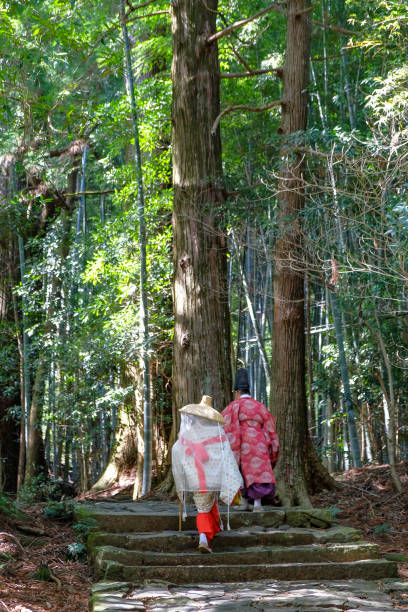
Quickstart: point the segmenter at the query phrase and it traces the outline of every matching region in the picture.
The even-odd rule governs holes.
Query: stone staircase
[[[116,581],[118,593],[122,584],[161,584],[180,585],[195,584],[206,585],[225,583],[251,583],[255,581],[298,581],[381,580],[398,576],[396,563],[381,559],[377,545],[362,541],[359,531],[334,524],[333,517],[327,509],[281,508],[267,507],[264,511],[256,513],[232,509],[230,516],[231,531],[222,531],[212,542],[212,555],[198,553],[194,507],[188,507],[188,517],[179,532],[178,504],[148,501],[121,503],[107,501],[90,505],[82,504],[76,511],[77,520],[91,517],[97,521],[98,529],[89,537],[88,546],[90,558],[95,569],[98,580]],[[148,609],[139,607],[100,607],[100,595],[93,604],[93,611]],[[220,511],[225,525],[226,516],[221,505]],[[371,608],[387,610],[393,607]],[[178,607],[174,610],[194,609]]]

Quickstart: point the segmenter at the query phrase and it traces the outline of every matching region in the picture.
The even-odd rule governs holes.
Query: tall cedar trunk
[[[17,420],[9,415],[9,409],[20,404],[20,399],[19,390],[17,385],[13,394],[4,389],[0,389],[0,456],[2,463],[3,474],[0,479],[0,490],[15,491],[17,487],[17,482],[19,455],[19,443],[20,427]],[[18,375],[17,371],[9,371],[10,375],[18,380]],[[0,323],[4,323],[8,318],[0,316]],[[5,340],[10,342],[10,335]],[[0,336],[2,341],[6,334]],[[3,267],[7,272],[7,266]],[[10,301],[11,303],[11,297],[9,294]],[[4,269],[1,265],[0,269]],[[17,359],[15,364],[17,367]]]
[[[19,369],[18,347],[16,342],[15,348],[10,351],[10,357],[1,364],[3,377],[7,384],[0,388],[0,460],[2,464],[0,471],[0,490],[16,491],[17,482],[19,451],[19,422],[8,413],[10,408],[20,404],[20,394],[18,385],[19,379]],[[8,223],[1,222],[0,227],[0,341],[3,347],[7,347],[13,343],[14,332],[17,328],[14,319],[12,296],[12,286],[15,280],[10,272],[18,269],[18,265],[14,241],[10,240],[10,228]],[[4,175],[0,175],[0,207],[3,199],[7,198],[8,192],[8,178]],[[2,221],[6,218],[2,210]]]
[[[217,44],[206,45],[206,39],[216,30],[217,0],[201,3],[194,0],[173,0],[172,7],[173,61],[172,66],[173,94],[173,174],[174,196],[173,222],[174,236],[174,309],[175,320],[173,382],[174,423],[177,424],[177,409],[188,403],[199,401],[203,393],[213,396],[215,408],[222,410],[231,398],[230,328],[227,288],[226,240],[221,229],[217,226],[224,198],[220,133],[211,134],[211,128],[219,112],[219,69]]]
[[[46,366],[44,352],[39,356],[34,383],[29,418],[26,464],[25,471],[24,486],[30,486],[33,478],[43,471],[45,466],[44,448],[42,436],[41,425],[43,403],[44,381]]]
[[[304,206],[303,165],[301,154],[290,148],[287,137],[296,132],[305,131],[307,123],[307,91],[309,75],[310,34],[309,15],[303,12],[310,6],[309,0],[289,0],[287,4],[287,32],[285,62],[282,68],[283,94],[281,131],[283,135],[280,158],[282,163],[278,192],[278,210],[280,231],[275,246],[273,357],[271,399],[272,409],[277,418],[277,424],[281,447],[280,459],[276,470],[278,495],[285,505],[310,505],[308,492],[316,488],[316,484],[328,484],[332,481],[319,462],[308,435],[305,384],[304,275],[294,269],[292,263],[302,261],[302,243],[300,221],[300,213]]]
[[[143,442],[140,424],[143,412],[142,383],[142,373],[137,364],[126,364],[122,367],[121,376],[121,387],[133,386],[133,390],[124,404],[120,408],[117,416],[114,442],[106,468],[96,483],[92,486],[91,491],[96,493],[110,489],[120,490],[130,486],[134,487],[135,496],[140,496],[142,486]]]
[[[137,181],[137,204],[139,228],[140,270],[140,336],[142,340],[140,359],[143,371],[143,434],[144,444],[142,495],[148,493],[151,487],[152,471],[152,411],[150,393],[150,362],[148,348],[150,340],[149,335],[148,308],[148,287],[146,249],[147,245],[142,165],[139,135],[139,123],[134,89],[133,72],[130,48],[130,43],[126,25],[124,0],[120,0],[120,8],[122,28],[122,33],[124,41],[125,68],[125,81],[131,108],[135,154],[135,165]],[[134,498],[138,496],[137,486],[135,484]]]

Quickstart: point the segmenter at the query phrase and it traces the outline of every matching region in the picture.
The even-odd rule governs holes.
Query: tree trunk
[[[240,280],[243,288],[247,304],[247,309],[249,316],[249,318],[253,328],[259,353],[261,357],[262,364],[265,374],[269,384],[270,374],[270,368],[264,345],[264,339],[262,334],[262,330],[256,317],[256,303],[254,298],[251,299],[249,280],[241,262],[240,254],[234,232],[232,230],[231,236],[233,247],[235,253],[238,266]],[[253,389],[253,385],[251,385],[251,389]]]
[[[311,337],[311,324],[310,319],[311,315],[310,311],[311,305],[310,295],[311,291],[311,286],[309,276],[306,279],[306,307],[305,311],[306,323],[306,344],[307,366],[308,388],[309,404],[308,415],[308,419],[310,427],[314,427],[315,405],[315,399],[313,385],[313,353]]]
[[[206,39],[216,31],[217,0],[199,3],[194,0],[175,0],[172,5],[173,61],[172,65],[173,95],[172,121],[173,125],[173,175],[174,197],[173,219],[174,239],[174,313],[175,319],[173,381],[173,419],[176,426],[178,421],[178,409],[187,403],[198,402],[204,393],[213,397],[215,407],[221,411],[231,399],[230,328],[228,301],[226,252],[226,239],[219,222],[224,196],[222,169],[220,132],[211,133],[211,128],[219,112],[219,71],[217,43],[207,44]]]
[[[134,90],[133,73],[130,51],[130,44],[126,25],[124,0],[120,0],[122,31],[124,42],[125,66],[125,80],[131,108],[135,153],[135,165],[137,181],[137,204],[139,228],[140,272],[140,336],[142,340],[140,353],[143,375],[143,445],[144,449],[142,494],[149,492],[151,487],[152,469],[152,413],[150,393],[150,367],[148,349],[149,339],[147,295],[146,234],[146,227],[144,205],[144,194],[141,155],[139,138],[138,117]],[[138,497],[138,492],[135,488],[134,497]]]
[[[271,399],[272,410],[277,418],[277,425],[281,446],[281,454],[276,470],[278,495],[283,505],[310,505],[308,493],[323,486],[330,486],[333,482],[319,461],[309,437],[307,427],[307,408],[305,386],[304,281],[304,273],[295,269],[302,258],[302,246],[300,213],[304,206],[303,163],[301,155],[290,149],[287,137],[296,132],[305,131],[307,123],[307,91],[309,75],[310,29],[308,13],[303,12],[309,7],[309,0],[289,0],[287,4],[287,32],[285,61],[281,71],[283,83],[282,123],[279,130],[283,135],[280,157],[282,165],[279,178],[278,197],[278,222],[280,230],[275,243],[274,264],[274,301],[273,356]]]
[[[21,362],[18,355],[18,344],[14,341],[18,327],[14,318],[13,307],[12,286],[18,282],[11,272],[18,269],[15,245],[10,238],[11,231],[6,214],[1,210],[0,233],[0,344],[2,360],[2,372],[0,388],[0,438],[1,450],[0,461],[2,465],[0,471],[0,488],[10,491],[16,491],[19,460],[19,448],[20,426],[18,420],[9,414],[9,409],[21,403],[19,385],[21,374]],[[3,206],[1,199],[5,201],[9,194],[9,179],[3,173],[0,177],[0,206]]]
[[[44,449],[42,437],[41,424],[45,371],[46,367],[45,356],[41,353],[38,359],[38,363],[34,383],[30,411],[29,415],[26,466],[25,470],[24,487],[30,487],[33,478],[43,471],[45,466]]]
[[[42,350],[38,356],[30,409],[28,417],[27,450],[24,486],[30,487],[32,478],[42,471],[45,466],[44,452],[41,427],[43,404],[44,380],[49,366],[50,356],[46,350]],[[54,274],[51,280],[50,297],[45,316],[43,333],[45,337],[52,334],[57,334],[57,330],[53,321],[53,316],[60,303],[61,293],[61,279]],[[66,202],[66,207],[61,209],[62,234],[58,249],[58,255],[61,261],[65,261],[69,254],[70,246],[70,233],[72,217],[72,200],[70,196]],[[73,192],[75,187],[77,171],[75,169],[68,175],[68,183],[69,193]]]
[[[121,374],[121,386],[126,387],[131,385],[134,389],[124,405],[122,405],[117,413],[114,444],[112,448],[108,463],[102,475],[92,487],[91,492],[98,492],[113,488],[120,490],[134,485],[134,494],[136,498],[140,495],[142,487],[142,475],[143,441],[140,424],[143,411],[142,406],[143,402],[141,391],[142,373],[138,367],[127,364]]]
[[[334,291],[330,293],[330,301],[332,309],[333,318],[339,355],[339,361],[340,373],[343,386],[344,400],[344,404],[346,412],[350,443],[350,451],[354,467],[361,467],[361,456],[354,414],[354,409],[352,397],[344,343],[342,327],[342,320],[339,308],[337,295]]]
[[[392,368],[388,353],[384,341],[380,321],[376,310],[374,313],[377,329],[376,334],[387,374],[388,382],[388,391],[384,382],[384,377],[377,375],[383,392],[384,424],[391,476],[394,486],[400,494],[402,490],[402,485],[396,469],[396,434],[397,430],[396,409]]]

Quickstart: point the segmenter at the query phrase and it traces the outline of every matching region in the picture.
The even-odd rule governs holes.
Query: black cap
[[[247,369],[244,368],[237,371],[235,379],[234,391],[250,390],[249,389],[249,378]]]

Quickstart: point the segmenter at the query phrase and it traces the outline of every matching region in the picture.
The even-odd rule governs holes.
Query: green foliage
[[[72,527],[76,534],[76,542],[68,544],[66,558],[70,560],[85,561],[87,552],[86,541],[90,534],[98,528],[98,522],[92,518],[83,517],[79,522],[75,523]]]
[[[32,578],[36,580],[45,581],[49,582],[53,580],[52,578],[51,571],[46,563],[40,565],[38,569],[33,573],[32,574]]]
[[[68,560],[79,561],[85,561],[86,559],[87,550],[85,544],[77,541],[77,542],[69,544],[67,550],[66,557]]]
[[[64,495],[61,487],[62,485],[61,481],[48,477],[42,473],[41,473],[33,477],[29,483],[25,483],[18,496],[19,501],[23,504],[29,504],[35,501],[44,501],[58,500]],[[56,501],[55,505],[51,502],[48,506],[58,508],[58,502]],[[67,512],[70,502],[61,502],[62,505],[66,504]]]
[[[13,287],[18,319],[23,305],[30,345],[28,356],[32,380],[41,356],[46,365],[40,427],[49,452],[48,470],[61,468],[63,445],[68,444],[69,476],[78,481],[78,457],[85,456],[90,481],[98,477],[106,463],[101,441],[105,440],[108,452],[113,446],[118,411],[124,406],[136,415],[136,383],[127,374],[140,358],[139,311],[138,227],[130,111],[122,80],[123,61],[117,3],[83,3],[66,0],[8,1],[0,10],[0,77],[4,92],[0,105],[0,153],[5,185],[0,207],[0,236],[2,252],[12,245],[5,284]],[[303,244],[300,261],[292,251],[294,268],[308,271],[312,300],[311,325],[328,328],[312,337],[313,380],[309,394],[315,393],[315,420],[335,430],[334,439],[319,447],[323,456],[332,458],[346,447],[337,344],[325,296],[318,294],[331,277],[331,257],[335,259],[339,276],[336,287],[342,307],[346,354],[357,420],[363,420],[362,406],[369,407],[372,429],[383,428],[382,390],[377,377],[384,365],[375,332],[375,314],[379,314],[384,341],[391,358],[400,420],[406,422],[406,348],[408,335],[406,297],[408,234],[407,166],[406,161],[408,102],[406,47],[406,8],[390,0],[337,1],[329,6],[326,2],[313,6],[312,18],[355,30],[356,34],[339,37],[339,32],[314,27],[307,131],[291,135],[285,142],[285,155],[294,158],[305,151],[306,208],[293,219],[278,219],[276,213],[282,152],[279,106],[263,113],[229,112],[221,121],[226,201],[215,213],[220,232],[235,230],[242,237],[242,251],[253,255],[254,269],[250,284],[259,318],[265,305],[264,333],[267,356],[271,354],[272,279],[266,282],[266,273],[282,224],[290,222],[302,228]],[[149,353],[154,377],[155,427],[168,439],[172,420],[169,391],[173,334],[172,277],[171,78],[171,48],[169,15],[130,21],[146,200],[150,334]],[[252,78],[221,79],[221,110],[230,105],[262,106],[281,97],[281,80],[273,71],[284,63],[285,17],[273,10],[219,40],[220,71],[224,74],[267,68],[272,71]],[[0,321],[0,390],[7,403],[7,419],[18,424],[22,415],[20,403],[20,364],[17,343],[21,327],[10,302],[8,318]],[[81,152],[86,141],[89,147],[85,178],[85,197],[86,218],[77,230],[78,198],[67,197],[70,173],[76,172],[79,186]],[[217,28],[221,28],[265,8],[258,0],[243,3],[220,1]],[[57,479],[39,476],[23,488],[21,500],[58,499],[63,495]],[[230,260],[232,328],[234,341],[238,336],[242,306],[241,283],[234,255]],[[26,277],[21,284],[15,255],[17,233],[25,239]],[[250,358],[258,360],[249,324],[245,322]],[[50,503],[44,511],[63,519],[65,508]],[[16,173],[17,193],[7,182],[12,165]],[[155,10],[168,10],[168,2],[157,0]],[[246,236],[248,222],[253,235],[249,249]],[[332,412],[323,416],[328,399]],[[166,440],[159,454],[164,463]]]
[[[7,518],[24,519],[25,517],[23,512],[18,506],[16,502],[8,495],[4,493],[0,492],[0,515]]]
[[[408,556],[403,554],[395,553],[388,553],[385,555],[385,559],[399,563],[407,563],[408,561]]]
[[[84,517],[78,522],[73,525],[73,528],[77,535],[77,539],[80,541],[86,540],[86,538],[99,526],[96,520],[90,517],[88,518]]]
[[[383,535],[391,533],[390,527],[389,523],[385,522],[380,525],[376,526],[374,529],[374,533],[377,535]]]
[[[72,521],[74,508],[75,503],[71,501],[64,501],[62,502],[52,502],[47,505],[43,510],[43,514],[48,518],[57,519],[64,521]]]
[[[335,519],[338,515],[342,513],[342,510],[339,508],[335,506],[329,506],[328,509],[333,517]]]

